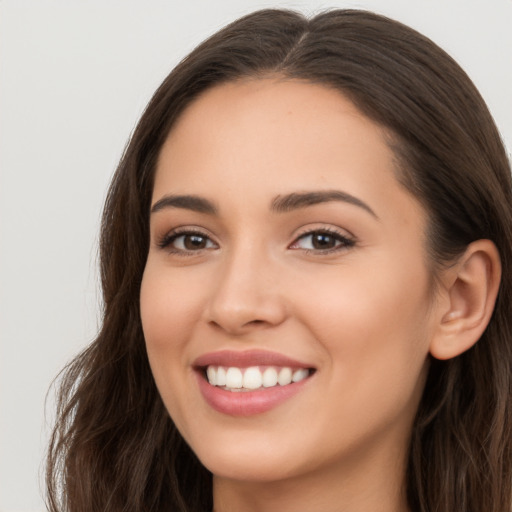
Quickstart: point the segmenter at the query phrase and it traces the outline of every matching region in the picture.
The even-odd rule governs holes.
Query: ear
[[[435,332],[430,345],[430,352],[433,357],[443,360],[455,357],[472,347],[480,338],[489,323],[494,307],[501,277],[501,264],[498,251],[494,243],[489,240],[479,240],[470,244],[462,256],[455,265],[446,270],[442,277],[441,300],[437,303],[440,308]]]

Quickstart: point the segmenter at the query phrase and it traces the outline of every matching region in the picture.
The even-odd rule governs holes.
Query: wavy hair
[[[247,77],[274,76],[303,80],[333,88],[350,99],[364,114],[392,134],[392,147],[399,165],[398,178],[429,212],[428,245],[433,270],[460,254],[475,239],[491,239],[498,248],[502,262],[502,282],[491,322],[476,346],[447,362],[432,359],[426,385],[413,427],[405,485],[410,509],[419,512],[503,512],[512,510],[512,187],[509,161],[494,122],[476,88],[455,61],[429,39],[396,21],[362,10],[332,10],[309,19],[289,10],[262,10],[237,20],[202,43],[171,72],[151,99],[126,148],[111,185],[104,210],[100,243],[100,257],[103,298],[103,323],[96,340],[68,365],[60,381],[57,421],[47,458],[47,499],[49,511],[85,512],[158,511],[201,512],[212,508],[212,478],[180,436],[160,399],[148,364],[139,311],[139,292],[149,244],[149,209],[156,161],[163,143],[180,113],[200,94],[215,85]]]

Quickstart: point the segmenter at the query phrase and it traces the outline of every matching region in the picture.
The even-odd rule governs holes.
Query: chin
[[[295,473],[294,468],[301,463],[297,458],[297,449],[292,453],[283,449],[282,443],[274,443],[269,440],[260,442],[243,443],[234,439],[229,441],[206,443],[192,448],[203,465],[215,476],[231,480],[262,482],[278,481],[291,477]]]
[[[294,473],[286,462],[282,462],[263,460],[255,460],[249,461],[234,457],[225,456],[212,460],[208,460],[203,463],[208,470],[216,477],[228,480],[233,480],[257,483],[256,482],[264,483],[281,481],[294,476]]]

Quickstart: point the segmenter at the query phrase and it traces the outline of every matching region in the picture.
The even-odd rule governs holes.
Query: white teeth
[[[218,367],[217,372],[215,385],[220,386],[225,386],[226,384],[226,372],[225,368],[221,367]],[[209,382],[212,383],[212,381]]]
[[[278,381],[278,376],[277,371],[275,368],[269,367],[264,371],[263,376],[263,386],[266,387],[272,387],[276,385]]]
[[[240,369],[235,367],[229,367],[226,373],[226,387],[231,388],[235,388],[235,389],[243,387],[243,377],[242,373]]]
[[[213,366],[208,366],[207,371],[207,376],[208,380],[210,383],[215,382],[215,384],[218,380],[217,379],[217,369]]]
[[[208,381],[211,385],[222,387],[228,390],[235,391],[254,390],[262,388],[269,388],[278,385],[283,386],[303,380],[308,377],[310,373],[308,369],[304,368],[297,369],[293,371],[290,367],[267,367],[262,371],[258,366],[250,367],[244,369],[236,367],[227,367],[209,365],[206,370],[206,374]]]
[[[292,381],[294,382],[298,382],[308,377],[309,373],[310,372],[306,369],[299,369],[294,372],[292,376]]]
[[[263,378],[261,372],[258,367],[250,367],[245,370],[243,377],[243,387],[247,389],[257,389],[261,387]]]
[[[285,367],[280,370],[278,377],[278,384],[282,386],[290,384],[292,381],[292,372],[290,368]]]

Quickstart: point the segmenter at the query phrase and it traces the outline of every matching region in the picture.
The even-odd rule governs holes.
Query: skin
[[[152,204],[169,195],[194,195],[209,200],[217,209],[216,214],[167,205],[151,213],[151,244],[141,288],[141,314],[149,359],[158,389],[173,420],[201,461],[213,474],[215,511],[307,511],[394,512],[407,510],[403,489],[406,453],[411,427],[424,385],[429,347],[439,320],[440,303],[433,292],[424,239],[427,216],[418,202],[396,179],[395,159],[382,128],[365,117],[342,94],[319,85],[270,78],[229,83],[209,90],[187,107],[162,148],[157,167]],[[191,363],[203,354],[220,350],[242,351],[251,349],[269,350],[306,362],[317,370],[297,395],[267,412],[246,417],[231,416],[213,410],[202,398]],[[272,202],[286,194],[328,190],[344,191],[369,207],[337,199],[284,212],[272,211]],[[310,233],[328,230],[352,241],[349,245],[329,238],[335,250],[328,252],[313,247]],[[190,249],[190,237],[164,238],[177,229],[202,233],[204,249]]]

